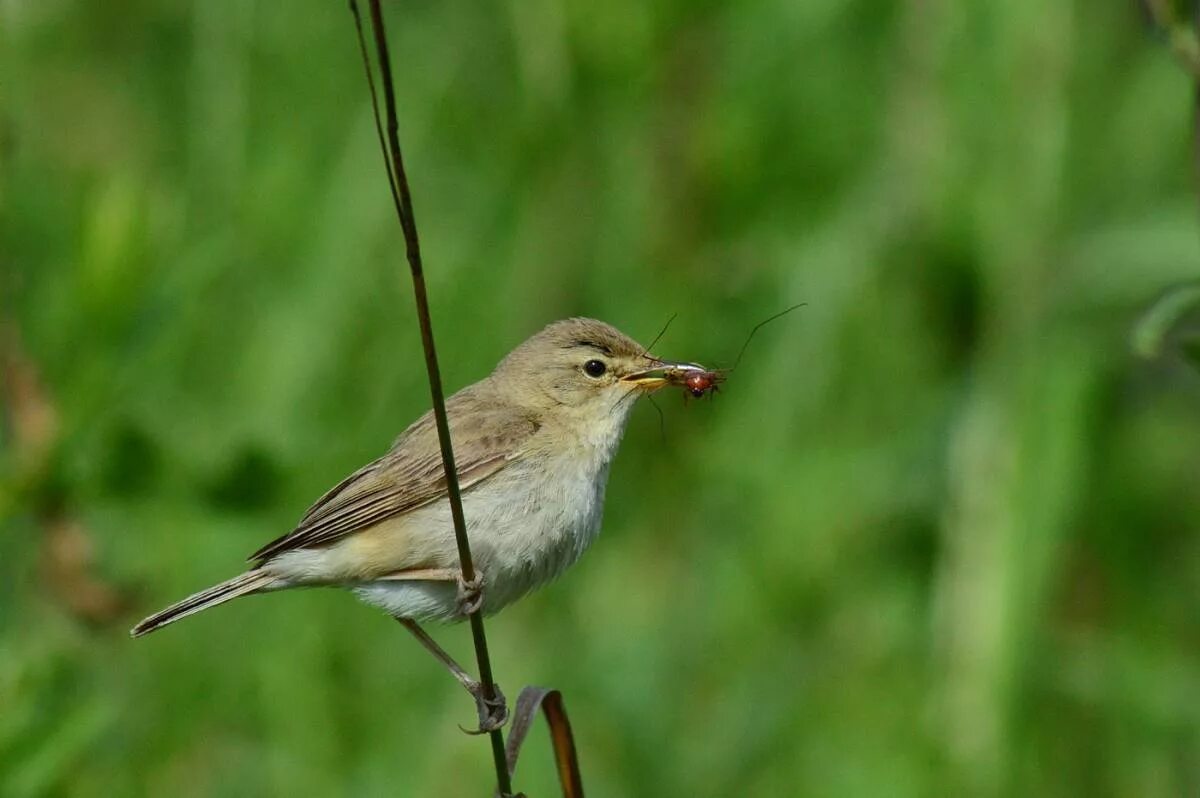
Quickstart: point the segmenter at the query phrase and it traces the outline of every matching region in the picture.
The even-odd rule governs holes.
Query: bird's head
[[[638,343],[609,324],[588,318],[571,318],[550,324],[514,349],[497,367],[492,376],[493,383],[512,401],[533,411],[583,423],[622,423],[636,398],[668,385],[663,368],[674,364],[653,357]]]

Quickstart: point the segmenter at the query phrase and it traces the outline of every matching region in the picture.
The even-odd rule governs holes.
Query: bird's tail
[[[192,595],[148,617],[136,625],[131,631],[131,636],[137,638],[181,619],[238,597],[259,591],[276,582],[276,578],[260,570],[252,570]]]

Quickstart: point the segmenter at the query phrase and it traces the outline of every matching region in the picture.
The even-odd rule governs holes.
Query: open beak
[[[673,382],[679,382],[688,371],[704,371],[703,367],[696,364],[658,360],[653,368],[631,373],[619,378],[623,382],[632,384],[649,392],[657,390]]]

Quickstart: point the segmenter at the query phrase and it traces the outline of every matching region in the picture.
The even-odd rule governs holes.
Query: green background
[[[388,3],[401,118],[446,385],[452,391],[484,375],[507,350],[552,319],[579,314],[604,318],[645,343],[677,312],[658,354],[727,366],[756,322],[797,301],[808,306],[764,329],[717,400],[684,404],[672,394],[637,410],[612,473],[603,535],[568,576],[487,623],[497,672],[510,698],[530,682],[562,688],[577,733],[588,794],[599,796],[1171,796],[1200,794],[1200,383],[1177,326],[1135,351],[1137,321],[1168,288],[1200,276],[1189,81],[1128,3],[963,0],[511,1]],[[321,491],[378,453],[429,404],[412,299],[344,2],[9,2],[0,7],[0,256],[7,409],[0,476],[0,796],[489,795],[488,746],[457,731],[474,716],[469,700],[395,624],[341,592],[317,590],[240,601],[135,643],[126,629],[143,614],[240,569],[244,555],[288,528]],[[538,725],[515,782],[535,797],[555,794],[546,734]],[[58,420],[40,443],[22,443],[19,389],[34,373],[44,393],[33,405]],[[456,654],[470,658],[469,635],[462,626],[436,632]],[[81,583],[118,598],[89,609]]]

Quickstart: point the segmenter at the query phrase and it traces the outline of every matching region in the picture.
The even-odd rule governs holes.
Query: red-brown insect
[[[718,385],[725,380],[728,370],[708,370],[697,364],[676,364],[664,370],[664,375],[671,383],[682,387],[695,398],[701,398],[707,393],[714,393],[719,390]]]
[[[743,355],[751,340],[761,327],[802,306],[801,304],[789,308],[762,321],[752,329],[738,354],[733,366],[728,369],[719,369],[709,370],[698,364],[686,363],[672,364],[664,369],[664,375],[669,382],[682,387],[695,398],[701,398],[706,394],[712,395],[719,391],[719,387],[738,366]]]
[[[695,398],[700,398],[707,392],[712,392],[714,393],[719,391],[718,385],[720,381],[724,379],[724,375],[718,372],[702,372],[689,375],[685,380],[685,386]]]

